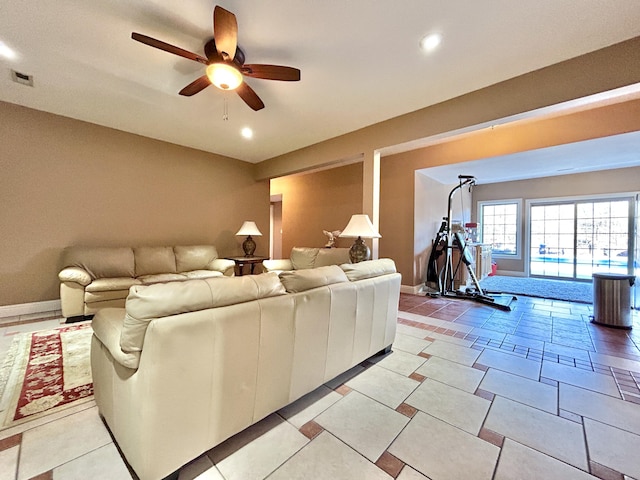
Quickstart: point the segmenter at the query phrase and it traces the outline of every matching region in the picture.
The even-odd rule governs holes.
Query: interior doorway
[[[633,304],[635,309],[640,309],[640,219],[639,221],[640,213],[640,194],[636,194],[635,199],[635,215],[634,220],[635,242],[634,270],[634,274],[636,278],[633,291]]]
[[[271,195],[270,200],[270,242],[269,255],[271,259],[282,259],[282,194],[277,195]]]

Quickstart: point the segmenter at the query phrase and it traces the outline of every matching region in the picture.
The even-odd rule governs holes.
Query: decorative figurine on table
[[[323,230],[323,233],[327,236],[329,240],[328,241],[326,245],[325,243],[325,248],[331,248],[335,247],[335,243],[336,239],[340,234],[342,230],[330,231]]]

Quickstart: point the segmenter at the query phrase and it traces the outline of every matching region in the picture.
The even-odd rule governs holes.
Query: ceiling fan
[[[245,103],[251,108],[256,111],[264,108],[264,104],[255,92],[244,80],[244,76],[262,79],[286,81],[300,81],[300,69],[286,66],[259,64],[245,64],[245,55],[243,51],[237,44],[237,21],[235,15],[219,6],[215,6],[213,14],[213,23],[214,37],[206,43],[204,47],[205,57],[150,37],[135,32],[131,34],[132,39],[153,47],[200,63],[207,66],[206,73],[182,89],[179,94],[185,96],[191,96],[201,91],[211,84],[223,90],[235,90]]]

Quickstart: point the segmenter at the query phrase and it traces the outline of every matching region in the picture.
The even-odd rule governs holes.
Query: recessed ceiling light
[[[440,45],[442,38],[440,34],[435,33],[427,35],[421,39],[420,44],[421,49],[426,52],[430,52],[434,50]]]
[[[16,52],[4,43],[0,41],[0,57],[3,57],[8,59],[11,60],[15,59],[17,56]]]
[[[245,138],[248,139],[252,138],[253,134],[253,133],[252,129],[248,127],[244,127],[241,131],[241,135]]]

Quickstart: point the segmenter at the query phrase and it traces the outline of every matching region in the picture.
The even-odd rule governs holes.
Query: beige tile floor
[[[173,477],[182,480],[396,479],[403,480],[613,479],[622,480],[640,479],[640,348],[640,317],[634,312],[635,329],[629,331],[610,329],[589,323],[590,305],[521,297],[509,313],[461,300],[430,299],[422,296],[402,295],[396,340],[391,354],[370,359],[184,466]],[[65,411],[0,433],[0,479],[134,479],[99,416],[95,404],[91,401]],[[31,317],[0,323],[0,357],[4,356],[15,334],[59,325],[59,317],[38,320]]]

